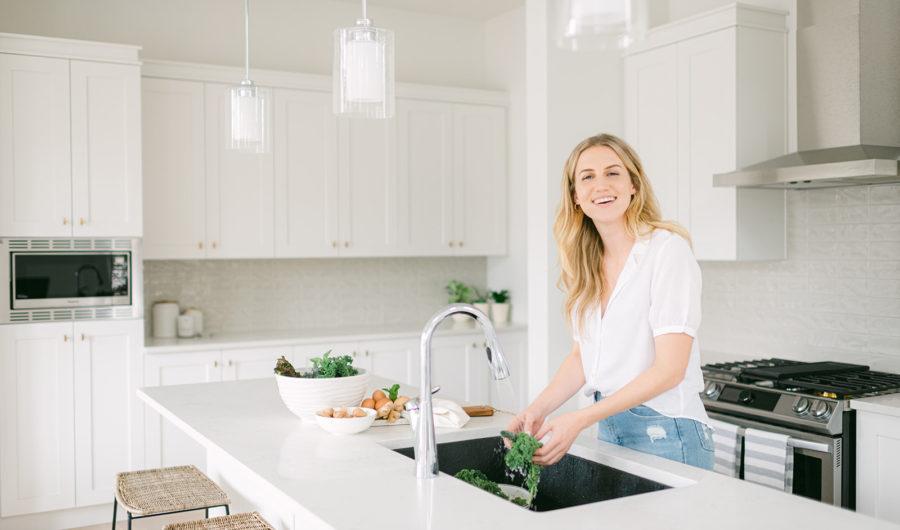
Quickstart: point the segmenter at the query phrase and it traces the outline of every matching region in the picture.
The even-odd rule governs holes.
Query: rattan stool
[[[260,516],[258,512],[242,513],[192,521],[168,524],[162,530],[276,530],[271,525]]]
[[[204,474],[193,465],[125,472],[116,474],[116,485],[113,514],[113,530],[115,530],[117,505],[121,504],[128,514],[128,530],[132,525],[132,519],[142,518],[201,509],[206,509],[205,516],[209,518],[209,508],[224,506],[228,515],[230,500],[226,493]]]

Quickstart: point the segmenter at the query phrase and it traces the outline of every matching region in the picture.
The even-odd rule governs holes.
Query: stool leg
[[[132,528],[132,516],[131,512],[128,512],[128,527],[127,525],[128,530],[131,530]]]
[[[113,518],[112,519],[112,530],[116,530],[116,525],[117,505],[117,498],[114,498]]]
[[[229,505],[225,505],[226,515],[230,515],[230,512]]]
[[[209,510],[208,506],[205,510],[205,518],[208,519],[209,517]]]

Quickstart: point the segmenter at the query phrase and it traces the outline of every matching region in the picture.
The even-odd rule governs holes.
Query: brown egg
[[[376,404],[377,403],[383,399],[387,399],[387,395],[381,390],[374,390],[372,397]]]
[[[368,399],[364,399],[361,405],[362,407],[366,408],[370,408],[374,409],[375,407],[375,400],[371,398],[366,398]]]

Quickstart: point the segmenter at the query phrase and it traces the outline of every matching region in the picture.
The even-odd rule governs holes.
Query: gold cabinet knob
[[[347,241],[344,242],[344,247],[347,248],[349,247],[349,242]]]
[[[449,247],[453,247],[453,245],[454,245],[452,241],[451,240],[448,244]]]
[[[337,248],[337,242],[335,241],[332,242],[332,247],[335,248]]]
[[[229,367],[233,366],[233,362],[230,358],[228,361],[228,365]]]
[[[68,340],[68,335],[66,334],[64,334],[64,342],[67,342]]]
[[[355,351],[353,351],[352,354],[353,357],[357,357],[357,352]]]
[[[217,244],[214,240],[212,243],[212,248],[215,249],[217,248]]]
[[[201,242],[198,243],[198,248],[201,249],[203,248],[203,243]]]
[[[67,225],[68,221],[66,217],[63,217],[63,225]]]
[[[218,367],[218,361],[214,361],[214,367]]]
[[[366,349],[364,355],[367,356],[369,356],[369,351],[367,350]]]
[[[459,243],[458,241],[458,246],[461,247],[463,247],[463,243],[461,240]]]
[[[82,218],[79,219],[79,223],[82,227],[84,224],[84,219]]]
[[[85,341],[85,334],[83,333],[81,333],[81,341]]]

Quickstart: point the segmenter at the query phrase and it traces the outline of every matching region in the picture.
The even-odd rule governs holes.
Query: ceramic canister
[[[195,307],[191,307],[186,309],[184,313],[192,316],[193,320],[193,331],[195,335],[199,335],[203,333],[203,314],[200,309]]]
[[[179,307],[177,302],[173,301],[159,301],[153,304],[152,313],[153,323],[152,321],[153,336],[159,338],[172,338],[176,337],[176,323],[179,313]]]

